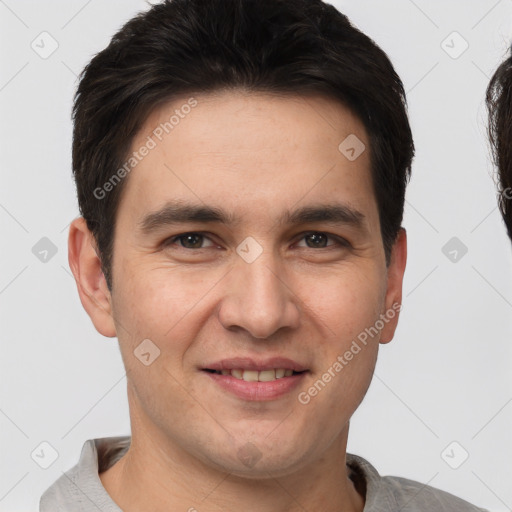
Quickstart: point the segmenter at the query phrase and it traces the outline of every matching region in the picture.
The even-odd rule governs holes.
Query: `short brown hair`
[[[112,289],[111,266],[117,207],[126,179],[113,187],[106,197],[98,198],[94,191],[103,186],[125,162],[134,136],[150,113],[164,102],[179,96],[225,89],[243,88],[250,91],[295,94],[314,92],[333,98],[347,106],[362,120],[369,135],[373,184],[379,211],[382,237],[387,261],[402,222],[406,184],[409,178],[414,146],[407,115],[403,85],[386,54],[369,38],[350,24],[349,20],[332,6],[319,0],[166,0],[127,22],[113,38],[108,46],[94,57],[82,72],[73,110],[74,128],[72,158],[80,211],[97,242],[107,286]]]

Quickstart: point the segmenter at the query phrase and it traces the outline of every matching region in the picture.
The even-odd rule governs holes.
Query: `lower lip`
[[[307,372],[300,373],[267,382],[250,382],[238,379],[230,375],[225,375],[202,371],[222,388],[242,399],[250,401],[267,401],[274,400],[288,394],[298,386],[305,376]]]

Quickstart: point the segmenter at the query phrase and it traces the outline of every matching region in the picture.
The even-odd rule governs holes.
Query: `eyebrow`
[[[159,210],[145,215],[138,224],[140,231],[146,235],[171,225],[183,223],[215,223],[233,226],[240,223],[240,219],[220,208],[181,202],[168,202]],[[349,225],[359,229],[363,228],[365,217],[363,213],[343,203],[331,203],[305,206],[292,211],[286,210],[276,222],[280,225],[288,225],[327,222],[331,224]]]

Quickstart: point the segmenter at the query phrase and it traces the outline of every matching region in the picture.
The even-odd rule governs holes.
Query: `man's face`
[[[114,240],[112,314],[127,373],[133,439],[150,440],[176,458],[193,456],[208,465],[234,474],[258,476],[285,474],[322,458],[329,448],[346,441],[349,419],[367,391],[374,368],[379,342],[391,340],[398,315],[384,323],[383,331],[354,348],[353,341],[385,315],[400,294],[403,269],[394,259],[387,270],[370,170],[369,140],[361,122],[339,103],[320,97],[285,97],[230,92],[196,97],[197,103],[160,141],[153,132],[187,101],[176,101],[154,112],[133,142],[132,152],[148,144],[148,135],[157,143],[131,172],[119,206]],[[338,145],[353,133],[368,148],[354,160],[351,150],[341,152]],[[213,209],[217,215],[203,213],[187,220],[195,209]],[[152,215],[169,206],[169,215]],[[353,358],[342,357],[351,350]]]

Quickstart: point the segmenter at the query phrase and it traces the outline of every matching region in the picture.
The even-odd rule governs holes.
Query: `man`
[[[498,204],[507,229],[508,236],[512,239],[512,147],[511,143],[512,139],[512,48],[510,54],[501,64],[492,77],[487,90],[486,101],[489,114],[489,135],[494,159],[497,169],[499,187]]]
[[[69,259],[83,306],[101,335],[118,338],[127,376],[132,438],[106,438],[86,441],[79,463],[51,487],[41,498],[41,511],[59,510],[104,511],[166,510],[351,511],[481,510],[454,496],[408,479],[381,476],[367,460],[346,452],[350,418],[365,395],[373,375],[379,344],[391,341],[398,321],[406,259],[406,232],[401,226],[405,190],[414,151],[402,84],[385,54],[333,7],[318,0],[174,0],[154,6],[125,25],[85,69],[75,98],[73,160],[81,216],[72,223],[69,235]]]

